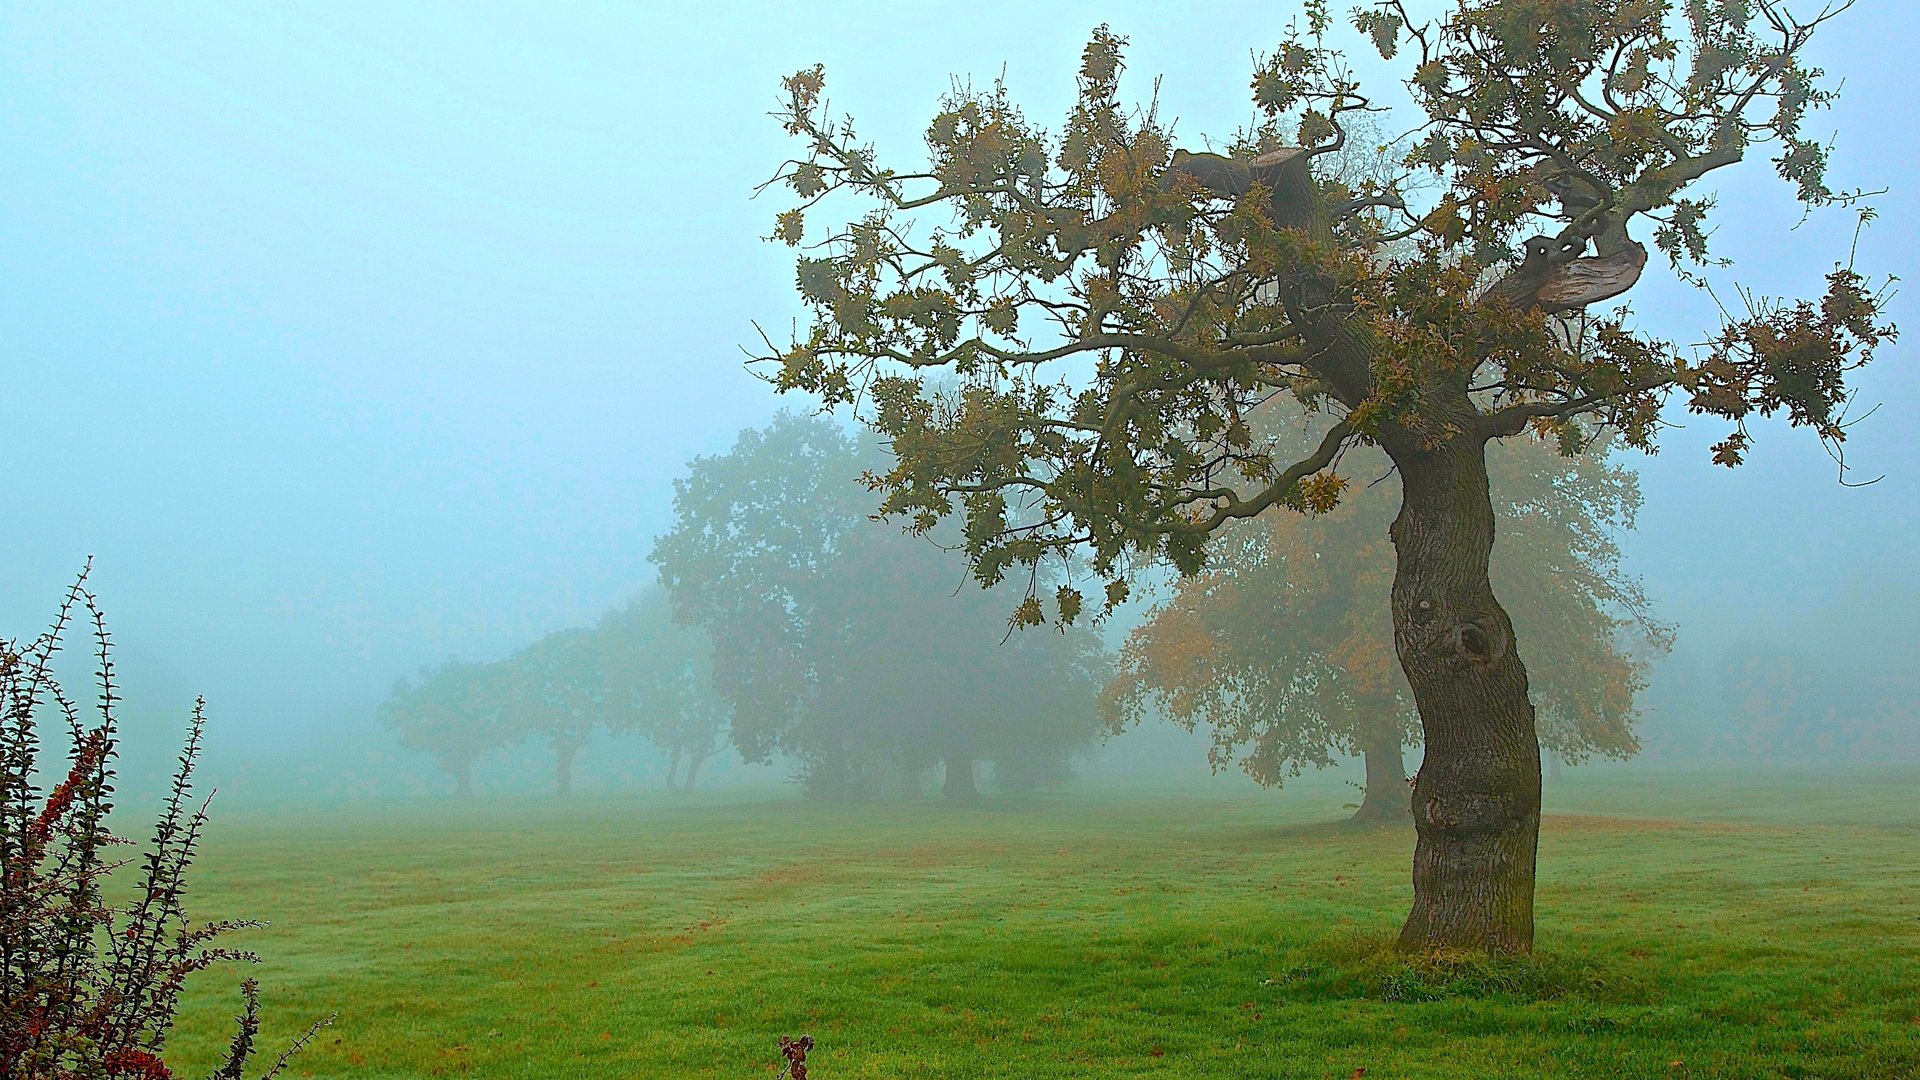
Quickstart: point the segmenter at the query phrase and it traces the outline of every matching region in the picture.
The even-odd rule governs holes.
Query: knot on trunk
[[[1459,823],[1453,816],[1446,811],[1440,799],[1436,798],[1429,798],[1425,803],[1424,812],[1427,823],[1434,827],[1444,829],[1457,827]]]
[[[1515,792],[1498,790],[1474,793],[1456,790],[1443,795],[1420,791],[1416,786],[1412,808],[1418,829],[1424,835],[1446,834],[1458,840],[1506,835],[1517,826],[1526,826],[1538,821],[1537,805]]]
[[[1483,617],[1461,623],[1452,630],[1452,645],[1455,652],[1470,662],[1479,665],[1489,664],[1504,651],[1506,643],[1504,629],[1496,619],[1489,617]]]

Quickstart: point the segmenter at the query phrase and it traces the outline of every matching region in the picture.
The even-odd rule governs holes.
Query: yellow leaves
[[[1128,39],[1113,34],[1107,25],[1103,24],[1094,31],[1093,38],[1083,50],[1080,78],[1090,91],[1113,86],[1124,67],[1122,51]]]
[[[776,215],[776,226],[772,239],[778,240],[790,246],[797,246],[802,238],[804,225],[802,210],[794,209]]]
[[[1003,298],[994,302],[980,317],[981,324],[995,333],[1006,335],[1017,333],[1019,309],[1010,299]]]
[[[1418,88],[1430,94],[1437,94],[1445,88],[1448,77],[1448,72],[1444,64],[1437,60],[1430,60],[1417,66],[1412,77],[1413,84]]]
[[[1442,196],[1434,208],[1420,220],[1420,224],[1423,229],[1442,240],[1447,246],[1453,246],[1466,237],[1467,224],[1460,212],[1460,205],[1451,193]]]
[[[1036,596],[1029,595],[1017,606],[1009,621],[1013,627],[1022,628],[1045,625],[1046,619],[1042,604]]]
[[[1401,27],[1400,20],[1385,10],[1358,8],[1353,13],[1353,25],[1362,32],[1368,34],[1383,60],[1392,60],[1398,51],[1398,34]]]
[[[1298,139],[1301,146],[1310,147],[1332,140],[1335,134],[1335,129],[1330,117],[1320,110],[1308,109],[1303,114],[1298,126]]]
[[[788,178],[788,184],[801,198],[810,198],[824,191],[827,186],[825,172],[818,164],[811,162],[803,162],[796,166]]]
[[[1612,88],[1616,94],[1632,96],[1639,94],[1646,86],[1650,73],[1651,54],[1644,48],[1636,48],[1631,53],[1628,61],[1613,78]]]
[[[1070,625],[1076,621],[1082,609],[1083,597],[1079,590],[1063,584],[1056,591],[1056,604],[1061,625]]]
[[[1299,484],[1301,500],[1305,508],[1311,513],[1322,514],[1329,512],[1339,503],[1341,495],[1347,486],[1347,478],[1331,473],[1315,475],[1304,480]]]

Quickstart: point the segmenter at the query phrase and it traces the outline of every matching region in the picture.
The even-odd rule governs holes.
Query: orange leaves
[[[1878,345],[1898,339],[1897,327],[1883,321],[1886,290],[1870,291],[1864,278],[1846,266],[1829,273],[1827,292],[1818,302],[1801,300],[1790,304],[1749,296],[1747,316],[1729,321],[1708,347],[1708,355],[1686,373],[1692,411],[1728,417],[1740,426],[1713,449],[1716,464],[1737,465],[1749,441],[1742,422],[1750,412],[1765,416],[1784,411],[1792,425],[1813,428],[1822,439],[1838,444],[1846,435],[1840,417],[1848,397],[1845,375],[1870,361]]]
[[[1310,477],[1300,483],[1301,502],[1310,513],[1322,514],[1332,510],[1338,503],[1347,483],[1345,478],[1336,474],[1326,473]]]
[[[805,119],[818,104],[824,87],[824,65],[817,64],[782,79],[782,86],[789,96],[791,113],[785,126],[789,134],[801,134],[806,130]]]

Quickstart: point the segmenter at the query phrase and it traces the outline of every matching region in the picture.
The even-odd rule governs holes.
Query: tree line
[[[596,734],[643,736],[670,758],[667,787],[692,791],[701,766],[725,746],[727,711],[707,677],[708,652],[698,632],[672,624],[664,597],[653,590],[604,615],[595,626],[552,632],[500,661],[481,663],[452,659],[421,667],[415,676],[397,681],[379,711],[382,722],[404,745],[425,752],[453,779],[458,796],[472,796],[474,768],[488,755],[533,740],[543,742],[553,755],[556,793],[571,794],[575,760]]]
[[[989,762],[1000,790],[1022,792],[1057,785],[1070,776],[1070,758],[1097,737],[1096,695],[1109,676],[1110,656],[1091,629],[1040,635],[1010,635],[1005,613],[1012,589],[982,590],[968,582],[964,562],[937,542],[870,519],[859,477],[885,464],[879,448],[823,418],[782,414],[765,428],[743,431],[730,453],[693,460],[675,487],[675,522],[653,549],[661,584],[588,627],[557,631],[494,663],[445,660],[395,684],[380,716],[405,744],[430,754],[464,796],[472,794],[474,766],[486,755],[535,738],[553,752],[556,792],[570,792],[574,759],[597,733],[643,736],[670,758],[667,786],[692,791],[703,763],[729,748],[747,763],[786,761],[811,797],[837,802],[894,793],[916,798],[936,770],[944,797],[961,802],[979,797],[976,765]]]
[[[866,513],[863,479],[888,461],[878,442],[821,417],[782,413],[765,427],[743,431],[727,453],[692,460],[675,486],[674,523],[652,550],[660,584],[588,627],[558,631],[493,664],[447,661],[396,684],[382,716],[407,744],[430,753],[467,796],[477,760],[532,738],[553,752],[556,791],[570,791],[574,759],[596,733],[644,736],[668,758],[667,787],[692,791],[704,763],[729,750],[747,762],[787,761],[810,796],[829,801],[920,795],[933,774],[949,800],[978,798],[977,764],[988,763],[1001,791],[1033,791],[1068,779],[1072,755],[1139,722],[1161,719],[1210,732],[1215,767],[1236,763],[1265,786],[1353,754],[1366,762],[1358,821],[1409,823],[1404,748],[1418,743],[1417,711],[1395,658],[1386,596],[1393,569],[1386,531],[1396,494],[1388,462],[1356,452],[1350,466],[1380,479],[1322,515],[1243,522],[1218,546],[1207,571],[1172,582],[1113,655],[1083,626],[1013,633],[1007,614],[1044,583],[1012,580],[984,589],[968,576],[961,535],[911,535]],[[1572,457],[1539,440],[1513,440],[1490,456],[1491,486],[1505,526],[1493,570],[1541,662],[1534,685],[1543,742],[1564,760],[1632,754],[1646,667],[1672,640],[1638,584],[1621,566],[1617,536],[1632,525],[1639,498],[1636,476],[1610,459],[1604,442]],[[1312,439],[1310,418],[1276,413],[1258,420],[1279,439]]]

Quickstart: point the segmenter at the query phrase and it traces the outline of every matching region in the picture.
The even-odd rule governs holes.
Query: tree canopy
[[[540,735],[554,754],[555,789],[564,795],[572,789],[572,763],[597,733],[643,735],[672,758],[667,784],[672,788],[681,758],[692,759],[685,783],[690,791],[699,764],[720,750],[728,709],[712,687],[705,636],[670,621],[663,596],[654,590],[605,615],[596,626],[566,629],[545,635],[501,660],[484,664],[451,659],[422,669],[414,680],[399,680],[379,710],[383,722],[407,747],[427,751],[456,780],[459,795],[472,794],[472,770],[486,755]]]

